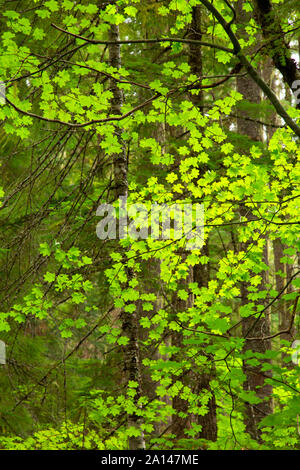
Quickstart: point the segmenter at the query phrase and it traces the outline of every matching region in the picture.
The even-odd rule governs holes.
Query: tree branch
[[[99,124],[114,121],[120,121],[133,114],[140,109],[144,107],[149,104],[161,95],[157,93],[150,98],[121,116],[114,116],[96,120],[92,120],[84,123],[71,123],[59,120],[60,119],[53,119],[38,115],[34,113],[28,112],[23,110],[13,103],[6,97],[5,98],[7,103],[11,106],[17,111],[24,115],[37,119],[48,122],[56,123],[73,128],[81,128],[96,124]]]
[[[284,80],[292,91],[294,93],[293,84],[296,80],[300,80],[300,72],[296,62],[291,56],[289,44],[284,41],[284,33],[282,30],[279,20],[275,17],[273,8],[270,0],[253,0],[255,14],[257,21],[261,28],[263,36],[269,42],[268,47],[272,48],[269,50],[274,66],[280,71]],[[300,109],[300,104],[298,106]]]
[[[300,128],[293,120],[286,111],[274,93],[268,85],[264,81],[257,72],[242,52],[241,47],[237,38],[233,32],[230,23],[227,23],[226,21],[216,8],[207,0],[201,0],[201,2],[213,15],[218,21],[221,25],[229,38],[234,48],[234,54],[238,57],[240,61],[245,67],[251,77],[269,99],[273,105],[277,112],[283,119],[289,128],[293,130],[298,137],[300,137]]]
[[[179,43],[194,44],[222,50],[229,53],[233,53],[233,50],[221,45],[216,44],[202,41],[198,40],[178,38],[157,38],[147,39],[125,40],[115,41],[90,39],[74,33],[69,32],[58,26],[52,23],[51,26],[56,29],[67,34],[84,41],[88,43],[95,44],[109,45],[116,44],[150,44],[167,42],[174,43]]]

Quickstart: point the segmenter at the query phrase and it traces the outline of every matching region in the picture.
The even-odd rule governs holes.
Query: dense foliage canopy
[[[1,42],[0,79],[1,83],[0,128],[1,187],[0,192],[0,338],[6,345],[6,365],[0,365],[0,449],[300,449],[300,369],[296,350],[299,333],[300,252],[300,150],[299,6],[297,0],[26,0],[1,2],[0,30]],[[142,213],[152,213],[155,203],[172,208],[201,204],[204,212],[203,246],[190,247],[187,233],[168,238],[142,237]],[[111,203],[119,213],[118,198],[127,198],[127,208],[138,235],[122,237],[96,236],[104,213],[96,209]],[[130,207],[140,204],[136,219]]]

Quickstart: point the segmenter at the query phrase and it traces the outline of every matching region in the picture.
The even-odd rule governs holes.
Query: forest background
[[[298,363],[300,264],[299,214],[300,137],[299,6],[297,0],[139,0],[95,1],[52,0],[16,1],[1,1],[0,30],[1,41],[0,79],[1,83],[0,130],[1,187],[0,192],[0,339],[6,344],[6,363],[0,366],[0,449],[300,449],[300,370]],[[98,239],[96,232],[100,204],[115,204],[120,196],[127,198],[128,206],[139,203],[149,210],[152,204],[202,204],[204,208],[204,242],[201,249],[189,249],[186,235],[168,240],[148,238]]]

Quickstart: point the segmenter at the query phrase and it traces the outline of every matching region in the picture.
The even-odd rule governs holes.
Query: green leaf
[[[53,273],[47,272],[44,276],[44,280],[49,283],[51,283],[55,281],[55,277],[56,277],[55,273]]]
[[[49,256],[51,255],[51,251],[49,245],[45,242],[40,244],[40,248],[39,252],[44,256]]]

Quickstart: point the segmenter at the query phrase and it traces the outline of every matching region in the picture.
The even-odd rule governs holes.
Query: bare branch
[[[172,43],[176,43],[195,44],[208,47],[222,50],[229,53],[235,52],[231,49],[217,44],[197,40],[178,38],[162,38],[142,39],[122,40],[118,41],[100,40],[90,39],[77,34],[72,33],[63,29],[52,23],[51,26],[60,31],[91,44],[107,45],[114,44],[148,44],[169,42]]]

